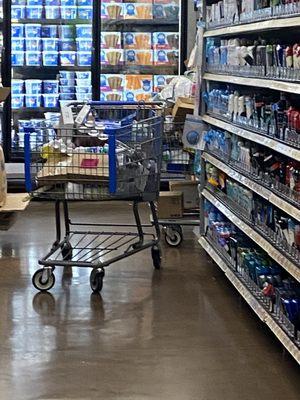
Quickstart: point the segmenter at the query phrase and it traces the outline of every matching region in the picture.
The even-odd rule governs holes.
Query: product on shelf
[[[152,45],[152,42],[151,33],[143,32],[124,32],[123,35],[124,49],[134,49],[138,50],[145,49],[151,49]]]
[[[59,71],[60,81],[59,90],[60,94],[59,95],[60,105],[63,105],[65,101],[67,103],[74,100],[81,101],[86,101],[91,100],[92,96],[91,75],[91,71],[64,71]]]
[[[101,4],[101,19],[120,19],[124,17],[123,8],[122,0],[116,0],[112,1],[108,0],[103,0]]]
[[[101,64],[106,65],[118,65],[123,63],[124,61],[124,55],[123,50],[113,49],[102,49],[101,52]]]
[[[173,75],[154,75],[153,80],[154,78],[154,86],[153,88],[154,92],[159,92],[167,85],[168,85],[175,76]]]
[[[177,50],[165,50],[159,49],[161,50],[154,50],[154,65],[177,65],[179,56],[179,54]]]
[[[121,48],[121,33],[119,32],[101,32],[101,48],[106,49],[114,48],[115,49]]]
[[[179,47],[179,36],[177,33],[171,32],[154,32],[153,35],[153,48],[156,49],[163,49],[167,50],[178,49]]]
[[[159,19],[164,18],[166,18],[170,20],[175,20],[175,21],[179,19],[179,8],[178,1],[158,0],[154,0],[153,3],[153,18]]]
[[[125,64],[128,65],[152,65],[153,63],[153,51],[151,50],[136,50],[130,49],[132,50],[125,50],[124,54],[125,60]]]
[[[125,75],[125,100],[130,101],[140,101],[142,100],[147,101],[151,100],[153,88],[153,79],[152,75]]]
[[[100,83],[101,91],[111,91],[116,90],[121,91],[124,89],[125,85],[125,77],[124,75],[116,74],[101,74],[101,79]]]
[[[28,79],[26,80],[16,79],[12,81],[12,109],[18,109],[24,107],[36,108],[41,107],[52,108],[56,108],[58,105],[58,80],[50,80]]]
[[[135,3],[137,2],[124,1],[123,7],[124,13],[124,18],[127,19],[145,19],[145,20],[154,18],[152,13],[153,9],[152,5],[152,1],[146,1]]]

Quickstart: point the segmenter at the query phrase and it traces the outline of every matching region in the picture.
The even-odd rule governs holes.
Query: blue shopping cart
[[[34,287],[41,291],[51,290],[55,283],[54,269],[58,266],[66,267],[70,266],[91,268],[90,285],[93,292],[101,292],[106,267],[124,258],[151,247],[154,268],[159,269],[161,264],[161,252],[159,246],[160,231],[154,201],[158,199],[162,156],[162,143],[163,121],[158,106],[143,103],[99,102],[91,102],[86,104],[70,103],[67,111],[74,122],[66,124],[60,123],[50,137],[47,130],[38,137],[29,132],[25,133],[24,141],[25,149],[25,175],[27,191],[34,197],[55,201],[56,237],[49,252],[39,262],[41,268],[34,273],[32,280]],[[90,201],[123,200],[132,202],[135,224],[85,223],[72,221],[69,216],[68,204],[70,200]],[[142,225],[139,213],[139,205],[142,201],[148,203],[152,214],[153,225]],[[148,227],[154,227],[154,232],[148,233]]]

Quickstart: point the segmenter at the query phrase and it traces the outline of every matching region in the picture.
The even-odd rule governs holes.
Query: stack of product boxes
[[[58,80],[46,80],[32,79],[28,80],[14,79],[12,81],[12,109],[18,109],[24,107],[35,108],[43,106],[49,108],[54,108],[58,106]]]

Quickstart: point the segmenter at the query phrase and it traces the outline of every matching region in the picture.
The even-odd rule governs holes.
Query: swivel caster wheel
[[[97,269],[93,269],[90,275],[90,286],[92,290],[94,293],[98,293],[102,290],[103,286],[103,281],[105,274],[104,269],[98,270]]]
[[[159,247],[158,246],[154,246],[151,248],[151,252],[153,263],[154,268],[158,270],[159,269],[161,268],[161,251]]]
[[[44,268],[37,270],[34,274],[32,278],[32,283],[35,288],[40,291],[44,292],[49,290],[54,286],[55,282],[55,277],[51,269],[51,268]]]
[[[178,247],[181,243],[183,239],[183,236],[181,227],[178,225],[173,225],[175,226],[168,227],[166,228],[165,233],[165,240],[168,245],[172,247]]]

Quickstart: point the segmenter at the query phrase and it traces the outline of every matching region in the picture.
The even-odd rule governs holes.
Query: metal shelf
[[[31,113],[35,112],[39,113],[46,112],[59,112],[61,108],[57,107],[21,107],[23,108],[16,109],[12,109],[12,113],[16,114],[19,113]]]
[[[289,28],[296,27],[300,26],[300,16],[295,16],[297,17],[274,18],[262,21],[252,22],[243,24],[235,25],[234,24],[229,26],[212,29],[207,29],[204,34],[204,37],[227,36],[231,35],[230,36],[241,33],[260,32],[270,30],[274,30],[284,28],[284,29]]]
[[[259,246],[272,258],[280,265],[291,275],[300,283],[300,265],[297,265],[290,260],[280,251],[276,249],[273,245],[254,229],[248,224],[242,220],[235,214],[223,203],[216,198],[211,192],[204,188],[202,191],[202,195],[224,214],[227,218],[243,232],[255,242]]]
[[[288,92],[289,93],[300,94],[300,84],[291,82],[277,80],[257,78],[240,77],[231,75],[214,74],[208,73],[204,73],[203,79],[211,81],[221,82],[240,85],[250,86],[264,88],[272,89],[278,91]]]
[[[274,139],[258,134],[246,129],[241,128],[229,122],[226,122],[210,116],[208,115],[203,115],[202,119],[205,122],[225,130],[243,138],[260,144],[265,146],[286,156],[296,160],[300,162],[300,150],[294,148],[286,144],[279,142]],[[300,83],[299,86],[300,89]]]
[[[237,290],[239,293],[249,305],[260,319],[266,324],[283,345],[300,365],[300,353],[299,348],[288,335],[280,324],[276,320],[260,303],[247,287],[240,277],[232,270],[208,241],[205,237],[200,237],[199,243],[202,247],[221,269],[229,280]]]
[[[174,71],[178,71],[178,65],[173,66],[165,65],[156,65],[142,66],[132,65],[134,66],[128,65],[126,65],[122,64],[124,65],[101,65],[101,73],[113,73],[136,74],[154,74],[152,73],[159,74],[176,74],[176,72]]]
[[[31,19],[25,18],[27,19],[12,19],[11,22],[12,24],[17,23],[28,24],[32,24],[53,25],[68,25],[75,24],[73,25],[80,24],[84,24],[91,25],[92,21],[91,20],[83,19],[36,19]]]
[[[227,164],[225,164],[212,155],[205,152],[202,155],[205,160],[224,172],[230,177],[253,191],[270,202],[274,205],[288,214],[294,218],[298,221],[300,221],[300,209],[294,206],[278,196],[270,190],[264,187],[233,169]]]

